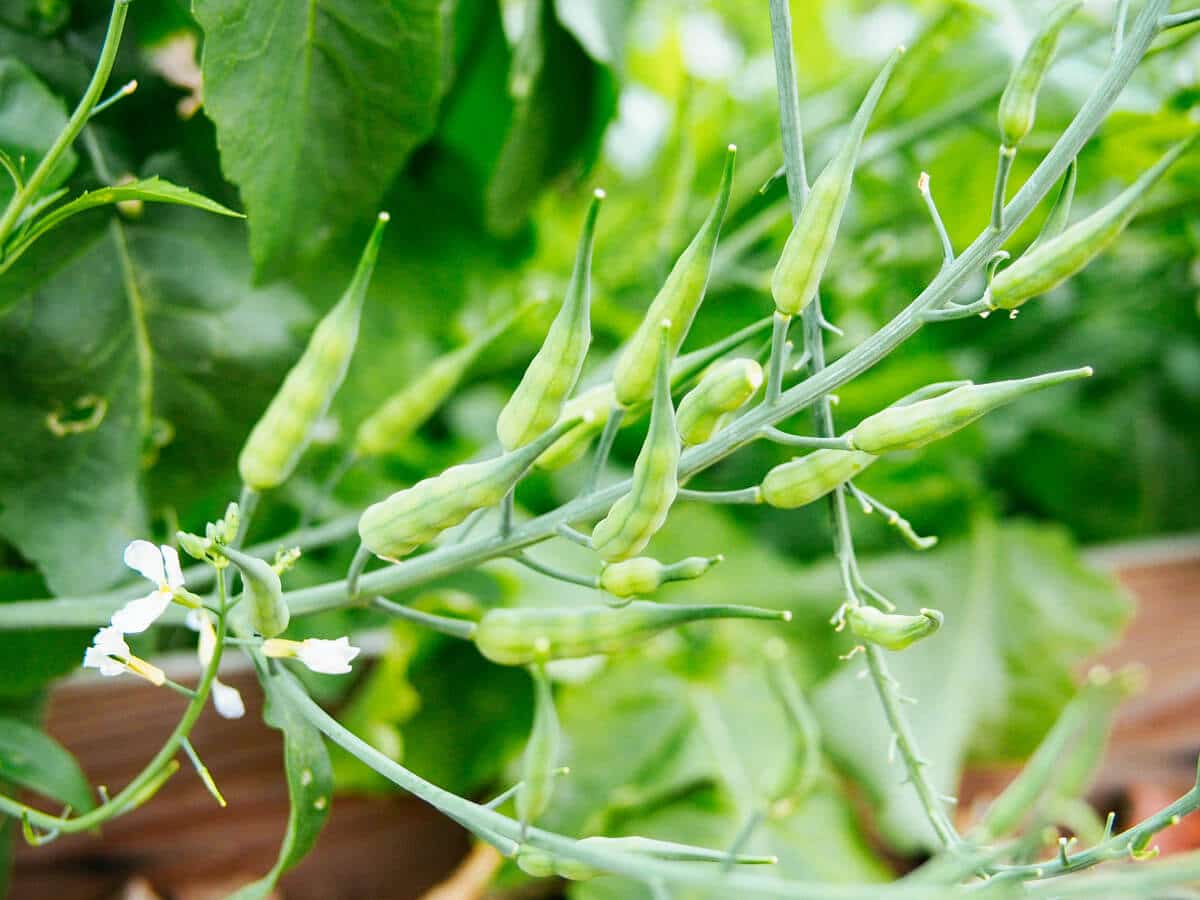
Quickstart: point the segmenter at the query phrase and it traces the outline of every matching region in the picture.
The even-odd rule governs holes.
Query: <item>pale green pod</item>
[[[885,613],[873,606],[855,606],[847,609],[846,620],[853,635],[861,640],[873,643],[894,651],[905,649],[917,641],[934,633],[940,628],[944,620],[943,614],[935,609],[921,609],[919,616]]]
[[[665,583],[672,581],[697,579],[723,558],[717,557],[689,557],[672,564],[664,564],[650,557],[637,557],[605,565],[599,576],[599,586],[612,595],[623,598],[653,593]]]
[[[574,421],[568,420],[553,428],[538,439],[522,448],[482,462],[457,465],[398,492],[366,509],[360,518],[358,528],[363,545],[378,557],[395,561],[431,540],[443,531],[461,522],[473,511],[498,504],[527,471],[537,456],[574,425]]]
[[[547,851],[527,845],[522,845],[517,852],[516,861],[519,868],[527,874],[536,878],[545,878],[555,876],[574,881],[587,881],[602,874],[599,870],[580,862],[552,854]]]
[[[352,451],[356,458],[368,458],[394,452],[435,414],[457,387],[481,353],[526,311],[527,303],[518,308],[469,342],[436,359],[422,372],[391,396],[373,413],[361,422],[356,431]]]
[[[799,508],[825,496],[863,471],[876,461],[877,456],[870,453],[827,448],[817,450],[779,465],[769,471],[761,484],[761,495],[764,502],[776,508],[787,509]]]
[[[519,384],[500,414],[497,423],[497,432],[501,445],[509,451],[528,443],[551,427],[559,417],[566,399],[576,386],[591,342],[590,309],[590,275],[596,219],[605,193],[597,189],[587,213],[574,264],[574,268],[563,304],[549,329],[542,345],[527,368]]]
[[[1093,375],[1090,366],[1019,379],[960,387],[934,398],[900,406],[889,407],[865,419],[849,432],[847,437],[854,448],[878,455],[889,452],[916,449],[954,433],[994,409],[1042,388]]]
[[[238,608],[248,625],[257,633],[266,638],[272,638],[282,633],[289,623],[290,611],[284,599],[280,577],[272,566],[264,560],[241,552],[231,547],[221,546],[217,549],[239,570],[244,590],[244,597]]]
[[[303,354],[287,375],[268,407],[251,432],[238,458],[239,473],[246,486],[259,491],[277,487],[291,475],[310,441],[314,427],[327,410],[346,374],[356,343],[363,304],[375,265],[388,215],[381,212],[350,284],[339,301],[323,318],[314,331]]]
[[[706,619],[739,618],[790,621],[790,612],[735,605],[669,605],[637,600],[621,609],[604,606],[492,609],[481,618],[472,638],[485,658],[502,665],[538,664],[557,659],[580,658],[600,654],[619,652],[639,645],[666,629]]]
[[[753,359],[734,359],[712,366],[696,385],[681,401],[676,415],[677,426],[684,445],[696,445],[709,440],[717,431],[725,415],[742,407],[757,391],[764,379],[761,365]]]
[[[522,832],[545,811],[552,797],[561,741],[560,730],[552,689],[544,670],[539,666],[532,670],[535,695],[533,724],[522,761],[522,779],[517,790],[515,805]]]
[[[678,491],[678,466],[681,449],[670,393],[669,379],[670,351],[670,324],[664,321],[660,329],[660,342],[653,403],[649,429],[635,465],[630,491],[614,503],[607,514],[595,527],[592,534],[592,546],[600,558],[608,562],[627,559],[639,553],[664,523]]]
[[[1039,243],[992,279],[984,297],[993,308],[1016,309],[1028,300],[1050,290],[1081,270],[1114,241],[1136,214],[1145,195],[1176,160],[1194,144],[1198,135],[1194,135],[1174,146],[1132,184],[1107,204],[1054,237]]]
[[[673,357],[678,353],[704,297],[712,262],[729,199],[732,185],[736,147],[730,144],[717,198],[707,218],[685,251],[681,254],[638,327],[621,352],[614,371],[614,382],[617,401],[627,407],[649,399],[654,391],[655,371],[661,321],[670,321],[668,356]]]
[[[818,176],[786,242],[771,279],[771,292],[777,309],[782,315],[791,316],[801,313],[817,294],[820,282],[829,263],[849,195],[859,151],[869,122],[895,65],[903,49],[894,52],[874,81],[849,126],[840,148]]]
[[[1081,0],[1071,0],[1060,5],[1052,11],[1011,74],[1000,100],[998,116],[1002,144],[1008,149],[1015,149],[1032,128],[1036,117],[1037,98],[1043,81],[1056,52],[1061,32],[1069,19],[1081,5]]]

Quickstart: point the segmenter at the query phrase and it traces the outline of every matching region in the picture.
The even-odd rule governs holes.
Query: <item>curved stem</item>
[[[381,597],[376,597],[371,601],[372,606],[391,615],[453,637],[468,640],[473,638],[476,628],[475,623],[467,620],[433,614],[410,608]]]
[[[1001,145],[999,151],[998,164],[993,197],[991,219],[991,227],[998,232],[1003,230],[1004,222],[1005,201],[1009,176],[1016,152],[1016,148]]]
[[[741,489],[709,491],[680,488],[677,493],[677,498],[681,500],[692,500],[718,504],[758,504],[762,502],[760,486],[752,486]]]
[[[599,577],[594,575],[581,575],[539,562],[523,552],[513,554],[512,559],[528,569],[553,579],[585,587],[599,588]]]
[[[772,405],[778,402],[782,389],[783,374],[787,363],[788,350],[787,335],[791,320],[790,316],[777,312],[773,315],[773,324],[767,385],[764,403]]]
[[[358,589],[361,576],[372,555],[371,551],[361,541],[348,569],[346,580],[346,596],[349,602],[354,603],[359,595]]]

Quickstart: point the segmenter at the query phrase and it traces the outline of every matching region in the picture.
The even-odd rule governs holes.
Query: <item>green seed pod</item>
[[[323,318],[315,329],[303,354],[287,375],[265,412],[254,427],[239,456],[238,467],[243,482],[249,487],[259,491],[277,487],[290,476],[311,439],[313,428],[327,410],[346,373],[356,343],[362,307],[375,265],[388,215],[381,212],[350,284],[339,301]]]
[[[815,297],[831,255],[852,184],[855,167],[866,128],[895,65],[903,49],[894,53],[874,81],[851,123],[841,146],[817,178],[787,240],[771,278],[771,292],[778,312],[787,316],[799,314]]]
[[[545,878],[555,876],[574,881],[587,881],[602,874],[599,870],[577,861],[554,855],[544,850],[523,844],[519,849],[516,858],[517,866],[527,874],[536,878]]]
[[[611,837],[593,836],[578,841],[581,847],[625,853],[636,853],[663,860],[690,862],[713,862],[725,864],[731,861],[730,855],[726,851],[637,836],[615,838]],[[778,863],[778,858],[772,855],[734,854],[732,860],[734,864],[771,865]]]
[[[599,576],[599,586],[614,596],[624,598],[653,593],[665,582],[698,578],[714,565],[722,560],[722,556],[710,557],[690,557],[668,565],[649,557],[637,557],[606,565]]]
[[[604,193],[598,189],[589,208],[578,247],[570,283],[562,306],[552,324],[541,347],[527,368],[518,386],[501,412],[497,422],[497,432],[501,445],[509,451],[528,443],[551,427],[558,418],[567,397],[575,387],[591,342],[590,309],[590,274],[595,225]]]
[[[893,451],[916,449],[954,433],[992,410],[1042,388],[1081,378],[1090,377],[1094,372],[1089,366],[1026,378],[960,387],[934,398],[900,406],[889,407],[860,422],[847,436],[853,447],[877,455]]]
[[[624,406],[631,406],[650,398],[654,390],[656,349],[659,343],[660,322],[669,321],[669,358],[677,354],[688,332],[705,294],[711,264],[731,192],[736,148],[730,144],[717,198],[708,216],[688,247],[681,255],[648,309],[645,316],[623,349],[614,370],[614,382],[617,401]]]
[[[560,469],[582,458],[595,438],[602,430],[615,403],[615,391],[611,382],[605,382],[591,388],[564,404],[560,421],[575,418],[584,419],[567,432],[538,458],[536,463],[539,468],[550,471]]]
[[[1071,0],[1053,10],[1013,71],[1000,99],[998,116],[1002,145],[1014,151],[1032,128],[1036,115],[1037,99],[1042,83],[1056,52],[1060,34],[1069,19],[1081,5],[1081,0]]]
[[[1114,241],[1136,214],[1145,195],[1175,161],[1195,143],[1196,134],[1173,147],[1153,166],[1124,191],[1104,206],[1055,237],[1041,242],[993,278],[985,295],[992,308],[1015,309],[1028,300],[1052,289],[1082,269]]]
[[[469,369],[484,350],[525,312],[528,306],[524,304],[469,342],[436,359],[419,375],[390,397],[373,413],[358,425],[353,445],[353,455],[358,458],[369,458],[393,452],[432,417],[459,385]]]
[[[221,546],[217,549],[239,570],[246,595],[239,607],[248,625],[257,633],[267,638],[275,637],[284,631],[289,623],[290,611],[284,599],[280,577],[272,566],[264,560],[241,552],[231,547]]]
[[[762,500],[775,508],[790,509],[799,508],[825,496],[863,471],[876,461],[877,456],[871,453],[833,449],[819,449],[775,467],[768,472],[761,485]]]
[[[364,546],[381,558],[396,561],[431,540],[443,531],[463,521],[471,512],[497,504],[525,473],[537,457],[559,437],[576,424],[573,420],[556,426],[533,442],[518,450],[481,462],[458,465],[396,493],[366,509],[359,520],[359,534]]]
[[[616,501],[605,517],[595,527],[592,534],[593,548],[602,559],[609,562],[626,559],[639,553],[664,523],[678,490],[677,472],[681,448],[669,388],[670,340],[670,322],[663,321],[661,328],[654,396],[649,429],[635,465],[630,492]]]
[[[555,707],[552,689],[544,671],[540,666],[532,670],[535,693],[534,719],[522,762],[522,780],[516,793],[516,812],[524,833],[532,822],[542,815],[551,800],[560,750],[560,727]]]
[[[677,414],[677,426],[684,445],[700,444],[710,439],[716,432],[725,415],[743,406],[757,391],[763,381],[763,372],[759,363],[751,359],[733,359],[713,366],[708,370],[697,385],[681,400]]]
[[[859,639],[877,644],[889,650],[902,650],[919,640],[932,634],[940,628],[944,620],[943,614],[935,609],[921,609],[918,616],[885,613],[873,606],[854,606],[847,611],[846,620],[852,633]]]
[[[483,657],[502,665],[523,665],[623,651],[644,642],[665,629],[705,619],[720,618],[744,618],[790,621],[790,612],[735,605],[669,605],[638,601],[621,608],[605,607],[491,609],[479,621],[473,638]]]

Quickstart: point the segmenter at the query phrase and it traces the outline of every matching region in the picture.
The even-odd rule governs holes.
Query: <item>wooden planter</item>
[[[248,715],[234,722],[205,714],[194,732],[194,741],[233,805],[222,811],[185,766],[149,805],[106,826],[102,835],[67,836],[43,848],[18,847],[11,900],[101,900],[114,897],[213,900],[263,873],[274,859],[286,821],[287,795],[282,773],[280,736],[261,723],[260,697],[249,672],[222,677],[243,690]],[[1200,666],[1195,655],[1200,629],[1200,540],[1180,540],[1094,551],[1093,562],[1114,572],[1138,599],[1137,613],[1121,644],[1100,660],[1112,666],[1138,661],[1149,670],[1150,690],[1121,714],[1095,795],[1109,801],[1120,799],[1132,815],[1148,814],[1192,785],[1200,742]],[[282,881],[280,894],[288,900],[371,900],[417,898],[448,875],[465,854],[469,843],[461,829],[411,797],[397,795],[383,798],[339,797],[315,851]],[[148,691],[131,679],[103,680],[79,678],[63,682],[52,695],[47,726],[77,757],[93,782],[119,787],[132,778],[175,724],[182,699],[166,691]],[[966,807],[972,796],[992,793],[1012,775],[1010,770],[969,772],[961,792]],[[1200,825],[1183,824],[1164,833],[1158,842],[1164,851],[1200,846]]]

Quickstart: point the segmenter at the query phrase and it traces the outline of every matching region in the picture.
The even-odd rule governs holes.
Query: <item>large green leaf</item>
[[[14,783],[46,797],[71,806],[77,814],[91,810],[94,804],[91,787],[71,753],[55,740],[40,730],[16,719],[0,717],[0,782]]]
[[[64,102],[57,97],[22,63],[12,58],[0,58],[0,147],[24,179],[31,174],[66,124],[67,114]],[[42,194],[50,193],[64,181],[75,167],[77,159],[73,151],[68,150],[58,160],[42,187]],[[7,174],[0,172],[0,208],[7,204],[14,191],[13,182]]]
[[[195,0],[194,12],[205,33],[203,61],[205,108],[217,126],[223,170],[240,189],[250,219],[252,255],[260,272],[276,273],[322,246],[329,236],[350,223],[371,218],[383,193],[417,143],[433,130],[448,57],[448,4],[443,0]]]
[[[91,636],[90,630],[48,628],[44,629],[0,632],[0,716],[9,717],[19,716],[31,723],[41,722],[40,689],[52,678],[68,673],[80,665],[84,648]],[[19,571],[0,571],[0,603],[46,596],[47,592],[43,579],[33,570]]]
[[[953,795],[966,760],[1019,759],[1030,752],[1075,691],[1073,672],[1080,661],[1113,639],[1129,613],[1129,603],[1110,579],[1086,569],[1063,532],[1046,526],[978,524],[971,538],[926,555],[900,554],[877,559],[864,566],[864,576],[906,611],[932,606],[945,612],[945,626],[934,636],[887,659],[903,692],[920,702],[906,709],[927,765],[926,774],[942,792]],[[879,798],[882,826],[891,843],[907,852],[936,841],[899,763],[889,764],[887,750],[891,735],[871,683],[857,678],[862,664],[848,664],[819,687],[813,700],[831,754]],[[838,596],[835,574],[827,569],[801,585],[804,592],[828,593],[831,609]]]

